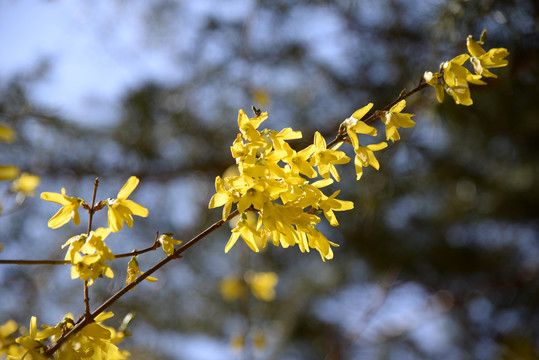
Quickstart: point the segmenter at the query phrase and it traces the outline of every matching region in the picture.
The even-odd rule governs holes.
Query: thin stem
[[[99,178],[96,178],[94,182],[94,186],[92,200],[91,204],[90,209],[88,209],[89,217],[87,233],[88,237],[89,236],[91,231],[92,225],[93,216],[95,212],[95,202],[97,190],[99,183]]]
[[[71,264],[71,262],[67,260],[30,260],[20,259],[18,260],[7,259],[3,260],[0,260],[0,265],[4,264],[23,265],[64,265]],[[130,252],[118,254],[114,255],[115,259],[136,256],[147,252],[154,251],[161,246],[158,240],[158,236],[156,236],[155,242],[151,246],[141,250],[134,250]]]
[[[71,262],[66,260],[26,260],[22,259],[18,260],[7,259],[5,260],[0,260],[0,264],[4,264],[25,265],[62,265],[71,264]]]
[[[85,313],[85,317],[88,317],[90,314],[89,295],[89,291],[88,280],[85,280],[84,283],[84,297]]]
[[[94,182],[94,186],[92,199],[90,207],[88,210],[89,216],[88,226],[87,233],[88,237],[90,236],[92,225],[93,216],[95,212],[95,204],[97,189],[99,185],[99,178],[96,178]],[[89,295],[89,291],[88,280],[84,280],[84,296],[85,314],[85,318],[89,317],[90,315]]]
[[[85,317],[65,334],[53,345],[45,351],[45,356],[50,358],[60,347],[64,343],[72,336],[81,331],[85,326],[94,321],[95,317],[104,311],[124,295],[149,276],[172,260],[174,259],[181,258],[181,254],[205,237],[225,224],[240,213],[238,210],[234,210],[225,220],[221,219],[194,237],[179,248],[172,254],[166,257],[144,273],[134,281],[125,286],[107,300],[95,310]]]
[[[423,82],[423,78],[421,78],[416,88],[413,89],[401,95],[395,100],[383,108],[384,109],[374,111],[371,115],[366,118],[360,120],[367,124],[371,123],[379,117],[381,116],[383,111],[387,111],[396,104],[402,100],[412,95],[417,92],[422,90],[429,85],[425,82]],[[340,129],[339,132],[334,140],[327,144],[327,149],[345,140],[347,136],[346,129]]]

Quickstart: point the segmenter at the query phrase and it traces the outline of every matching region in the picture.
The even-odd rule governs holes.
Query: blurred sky
[[[118,98],[129,87],[138,85],[143,79],[154,79],[164,83],[177,80],[172,70],[173,64],[168,48],[151,46],[141,41],[145,2],[130,2],[126,4],[115,1],[49,1],[24,0],[20,1],[5,1],[0,3],[0,80],[4,81],[15,74],[27,72],[46,61],[50,67],[46,77],[33,90],[33,97],[38,102],[59,110],[69,119],[84,119],[93,123],[107,122],[113,118]]]
[[[208,15],[215,16],[217,7],[220,20],[247,22],[256,2],[249,0],[228,0],[223,7],[221,1],[178,1],[173,3],[178,7],[168,15],[158,15],[156,20],[147,14],[155,2],[96,1],[52,1],[22,0],[0,2],[0,81],[8,80],[11,76],[37,69],[43,69],[45,76],[30,88],[32,100],[59,111],[66,118],[79,120],[91,125],[108,124],[118,113],[119,97],[145,80],[150,80],[165,84],[176,84],[189,78],[189,64],[185,64],[186,59],[193,58],[193,53],[199,51],[196,36]],[[335,70],[344,71],[354,65],[347,55],[348,51],[346,33],[338,16],[327,9],[311,9],[307,14],[301,6],[287,15],[284,33],[306,45],[314,58]],[[261,16],[251,30],[252,42],[258,46],[273,46],[271,38],[273,34],[271,21]],[[384,21],[382,4],[369,0],[362,3],[362,22],[366,26]],[[224,49],[217,36],[214,45],[203,49],[197,61],[210,63],[218,61],[228,49]],[[286,88],[297,75],[289,73],[279,75],[257,68],[258,76],[276,84],[283,81]],[[159,16],[175,16],[174,21],[159,23]],[[437,1],[425,1],[422,8],[433,6]],[[377,77],[388,76],[385,72],[377,73]],[[317,26],[305,26],[307,22]]]

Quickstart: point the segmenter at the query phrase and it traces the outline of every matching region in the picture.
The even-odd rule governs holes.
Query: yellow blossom
[[[491,49],[487,52],[483,49],[479,43],[475,41],[475,40],[471,34],[467,39],[467,47],[470,55],[471,55],[470,59],[476,73],[485,77],[492,77],[496,78],[498,76],[486,69],[501,67],[508,65],[508,61],[503,59],[509,55],[509,53],[506,48],[495,48]]]
[[[231,302],[239,298],[244,298],[247,294],[247,290],[243,281],[236,277],[230,276],[223,279],[220,283],[220,288],[221,294],[226,302]]]
[[[330,197],[324,196],[319,203],[319,208],[323,210],[326,218],[332,226],[338,226],[339,224],[333,212],[334,211],[342,211],[349,210],[353,209],[354,205],[352,201],[348,201],[336,199],[336,197],[340,192],[340,190],[336,190]]]
[[[387,147],[387,143],[385,142],[375,144],[371,144],[364,147],[359,145],[355,150],[356,155],[354,160],[356,172],[357,180],[361,179],[363,172],[363,167],[366,167],[370,165],[377,170],[379,169],[379,163],[374,155],[374,151],[378,151]]]
[[[228,242],[225,247],[225,254],[229,251],[241,236],[247,245],[255,252],[259,252],[264,245],[267,240],[262,237],[260,232],[257,231],[253,226],[248,224],[246,220],[241,219],[236,226],[232,231]]]
[[[171,255],[174,253],[175,249],[174,250],[174,245],[178,245],[182,244],[182,241],[173,239],[173,237],[172,239],[173,233],[163,233],[163,234],[159,236],[158,240],[162,247],[166,255]]]
[[[108,218],[109,226],[113,232],[119,231],[123,226],[124,221],[131,228],[133,224],[133,215],[144,217],[148,216],[148,210],[144,207],[127,198],[137,186],[139,182],[138,178],[134,176],[131,176],[124,185],[115,199],[110,198],[107,200],[108,208]]]
[[[265,301],[270,301],[274,300],[275,296],[275,287],[278,282],[278,275],[273,272],[261,272],[247,271],[244,277],[246,282],[249,286],[253,294],[257,299]]]
[[[136,259],[137,256],[133,256],[128,263],[126,280],[125,282],[125,286],[126,286],[135,281],[139,276],[140,275],[144,274],[144,272],[140,271],[138,262]],[[156,278],[149,276],[144,279],[151,282],[155,282],[158,281]],[[131,288],[130,291],[134,290],[134,288]]]
[[[242,134],[245,139],[250,141],[259,145],[264,145],[265,141],[257,130],[258,126],[264,121],[268,118],[267,112],[262,113],[258,116],[249,119],[245,112],[240,108],[238,115],[238,126]]]
[[[313,169],[314,163],[311,157],[315,150],[314,145],[311,145],[306,148],[298,152],[294,150],[291,151],[288,156],[284,159],[287,163],[292,174],[302,174],[310,178],[315,178],[319,174]]]
[[[335,150],[339,147],[337,146],[331,149],[327,149],[325,140],[318,131],[315,134],[314,143],[315,149],[314,158],[320,175],[325,178],[329,178],[330,174],[334,177],[336,181],[340,181],[339,175],[334,165],[340,164],[344,164],[350,162],[350,158],[346,156],[344,152]]]
[[[19,170],[16,166],[12,165],[0,165],[0,181],[3,180],[11,180],[16,178],[19,174]]]
[[[324,262],[327,259],[333,259],[333,252],[330,246],[339,246],[334,243],[329,241],[317,228],[311,227],[310,232],[305,235],[307,235],[308,243],[309,247],[314,248],[319,252]]]
[[[346,125],[347,133],[350,139],[352,145],[355,149],[359,144],[357,134],[365,134],[375,136],[377,135],[377,130],[373,127],[368,125],[364,122],[360,121],[363,117],[372,107],[374,103],[370,103],[354,112],[351,117],[345,120],[344,124]]]
[[[11,127],[1,124],[0,125],[0,141],[7,142],[11,142],[14,140],[15,136],[15,132]]]
[[[442,64],[444,81],[447,86],[446,90],[448,94],[452,96],[457,104],[460,104],[468,106],[473,104],[470,94],[468,83],[479,85],[485,85],[486,83],[481,80],[481,75],[474,75],[462,65],[471,57],[467,54],[462,54]]]
[[[269,198],[265,192],[266,188],[264,182],[260,181],[255,181],[245,190],[245,194],[242,195],[237,204],[237,207],[240,212],[244,212],[251,206],[258,210],[262,209],[265,201]]]
[[[37,348],[41,346],[41,344],[36,340],[37,332],[37,320],[35,316],[32,316],[31,319],[29,327],[29,331],[27,335],[22,336],[16,339],[16,342],[23,346],[25,348],[29,350],[32,350]]]
[[[403,99],[393,106],[391,107],[389,111],[384,112],[384,120],[386,131],[386,140],[392,140],[393,142],[399,140],[400,136],[397,129],[401,127],[407,128],[412,127],[416,124],[411,118],[415,114],[401,113],[401,111],[406,107],[406,101]]]
[[[279,132],[266,129],[259,131],[258,127],[267,117],[267,113],[259,113],[255,118],[249,118],[241,109],[238,116],[238,124],[240,131],[231,148],[232,155],[236,160],[238,175],[223,178],[217,177],[215,181],[216,192],[210,201],[209,208],[223,206],[223,220],[227,219],[235,203],[240,214],[238,222],[231,221],[232,229],[230,237],[225,247],[226,254],[232,248],[240,237],[255,253],[265,249],[269,241],[284,248],[297,245],[302,253],[312,248],[317,249],[325,261],[333,256],[330,246],[335,245],[327,240],[314,226],[320,222],[320,204],[326,210],[328,219],[334,219],[333,211],[351,208],[351,203],[345,202],[341,203],[333,197],[326,197],[320,189],[333,182],[332,177],[338,181],[340,177],[334,165],[346,163],[350,161],[344,152],[337,150],[342,142],[329,149],[320,133],[316,132],[313,144],[296,153],[286,141],[300,138],[302,133],[286,128]],[[371,105],[355,112],[349,120],[351,129],[355,133],[375,134],[375,129],[363,123],[359,124],[357,120],[369,109]],[[305,178],[314,178],[318,176],[325,178],[312,183]]]
[[[262,350],[266,347],[267,343],[267,340],[264,331],[263,331],[259,329],[253,335],[253,343],[257,349]]]
[[[88,285],[92,285],[97,278],[104,275],[109,278],[113,278],[114,274],[112,270],[106,262],[114,260],[114,255],[106,245],[104,241],[106,237],[110,234],[111,229],[105,228],[99,228],[94,231],[90,232],[90,235],[83,234],[73,237],[66,242],[63,247],[70,245],[65,258],[72,263],[71,272],[71,279],[80,278],[86,281],[88,280]]]
[[[27,196],[35,196],[35,188],[39,185],[40,181],[40,177],[38,176],[26,173],[22,173],[18,178],[14,180],[11,186],[11,191],[23,194]]]
[[[245,334],[241,333],[243,334],[236,334],[231,338],[230,342],[230,346],[237,349],[243,349],[245,345]]]
[[[223,179],[218,175],[215,180],[215,185],[216,193],[211,197],[208,208],[211,208],[209,209],[225,205],[224,206],[222,214],[222,219],[225,220],[230,213],[231,209],[233,203],[239,201],[239,196],[234,195],[234,194],[226,189],[225,183]]]
[[[436,96],[439,103],[442,103],[444,99],[444,93],[445,95],[444,89],[442,85],[438,80],[444,76],[440,73],[436,72],[434,73],[430,71],[426,71],[423,76],[423,78],[427,84],[434,87],[435,89]]]
[[[48,226],[54,229],[60,227],[65,224],[71,219],[73,220],[74,224],[78,226],[80,223],[80,218],[78,212],[78,207],[84,203],[84,200],[76,197],[69,197],[65,195],[65,190],[63,187],[61,190],[61,194],[49,192],[45,192],[41,193],[41,199],[48,201],[57,203],[63,205],[61,209],[48,221]]]

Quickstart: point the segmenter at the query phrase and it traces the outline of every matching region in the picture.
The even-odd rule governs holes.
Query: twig
[[[95,207],[95,201],[96,197],[97,189],[99,185],[99,178],[96,178],[94,182],[94,186],[92,200],[90,207],[88,210],[89,218],[88,224],[87,235],[90,236],[92,225],[93,216],[96,210]],[[84,317],[86,318],[90,316],[89,293],[88,284],[88,280],[84,280],[84,297],[85,313]]]
[[[366,118],[360,120],[368,124],[372,122],[376,119],[381,116],[383,111],[387,111],[393,106],[402,100],[427,87],[429,85],[423,81],[423,78],[421,78],[418,83],[417,87],[405,93],[398,96],[397,99],[392,102],[383,108],[384,109],[374,111],[371,115]],[[346,129],[339,129],[339,132],[334,140],[327,144],[327,149],[345,140],[347,136]]]
[[[88,237],[89,236],[91,231],[92,225],[93,216],[96,210],[95,207],[95,202],[97,190],[99,183],[99,178],[96,178],[94,182],[94,186],[92,200],[90,208],[88,209],[89,217],[87,233]]]
[[[71,264],[71,262],[67,260],[30,260],[20,259],[18,260],[7,259],[3,260],[0,260],[0,265],[4,264],[23,265],[64,265]],[[118,254],[114,255],[115,259],[136,256],[148,252],[153,251],[160,247],[160,244],[158,240],[158,236],[157,234],[154,243],[150,247],[140,250],[134,250],[130,252]]]

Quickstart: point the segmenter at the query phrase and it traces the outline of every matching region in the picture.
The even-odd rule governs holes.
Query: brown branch
[[[4,264],[23,265],[64,265],[71,264],[71,262],[67,260],[28,260],[22,259],[18,260],[7,259],[3,260],[0,260],[0,265]],[[147,248],[140,250],[134,250],[130,252],[118,254],[114,255],[115,259],[136,256],[148,252],[153,251],[160,247],[160,244],[158,240],[158,234],[155,239],[154,244]]]
[[[88,209],[89,217],[87,232],[88,237],[89,236],[91,231],[92,225],[93,216],[96,210],[95,207],[95,202],[97,190],[99,183],[99,178],[96,178],[94,182],[94,186],[92,200],[90,208]]]
[[[89,218],[88,223],[87,234],[89,237],[91,232],[92,226],[93,216],[96,210],[95,207],[95,203],[97,191],[99,184],[99,178],[95,178],[92,199],[90,207],[88,210]],[[90,316],[89,292],[88,280],[84,280],[84,296],[83,300],[85,308],[85,313],[84,317],[86,318]]]
[[[4,264],[23,265],[62,265],[71,264],[71,262],[66,260],[28,260],[22,259],[18,260],[10,259],[6,259],[4,260],[0,260],[0,265]]]
[[[174,259],[181,258],[181,254],[205,237],[222,226],[240,213],[238,210],[234,210],[225,220],[221,219],[194,237],[179,248],[171,255],[166,257],[144,273],[134,281],[125,286],[107,300],[89,315],[84,317],[72,328],[58,339],[56,343],[47,348],[44,355],[51,358],[56,351],[72,336],[78,333],[87,325],[94,321],[95,317],[104,311],[129,291],[149,276],[172,260]]]
[[[372,122],[382,115],[382,111],[387,111],[393,106],[402,100],[412,95],[428,86],[428,84],[421,78],[417,86],[413,89],[405,93],[398,96],[396,100],[395,100],[383,108],[384,109],[374,111],[371,115],[366,118],[360,120],[368,124]],[[338,133],[335,139],[330,142],[326,147],[329,148],[337,144],[337,143],[345,141],[347,137],[346,128],[341,128]]]

